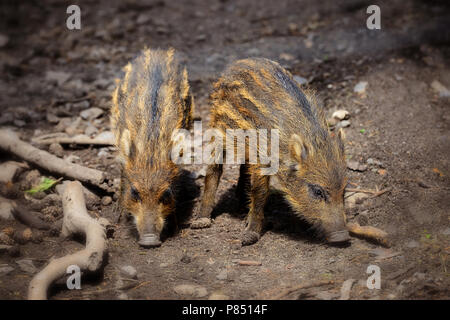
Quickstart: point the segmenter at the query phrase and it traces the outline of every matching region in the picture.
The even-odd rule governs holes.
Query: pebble
[[[98,132],[98,129],[94,126],[92,125],[88,125],[85,130],[84,132],[87,136],[91,137]]]
[[[227,280],[228,276],[228,273],[226,269],[224,269],[215,277],[219,280]]]
[[[368,85],[368,82],[366,81],[362,81],[358,83],[357,83],[354,88],[353,91],[361,95],[365,93]]]
[[[293,77],[295,81],[296,81],[301,85],[307,84],[308,82],[308,80],[307,79],[297,75],[294,75]]]
[[[49,147],[49,152],[60,158],[63,157],[64,154],[64,150],[60,143],[51,143]]]
[[[174,291],[178,294],[180,295],[189,296],[197,298],[201,298],[205,297],[208,294],[207,289],[201,286],[188,284],[183,284],[174,287]]]
[[[347,168],[351,170],[356,171],[363,172],[367,170],[367,165],[359,163],[358,161],[347,161]]]
[[[169,264],[167,263],[161,263],[160,266],[160,268],[164,268],[168,267]]]
[[[450,235],[450,228],[447,228],[441,232],[443,233],[441,234],[446,235]]]
[[[0,48],[1,48],[5,47],[8,43],[9,41],[9,37],[3,34],[0,34]]]
[[[14,268],[6,264],[0,264],[0,276],[6,275],[7,274],[13,271],[14,269]]]
[[[129,298],[127,294],[126,293],[122,293],[120,294],[116,297],[120,300],[128,300]]]
[[[36,273],[37,272],[37,268],[34,265],[33,261],[30,259],[20,259],[22,260],[17,260],[16,262],[21,270],[27,273],[32,274]]]
[[[14,209],[13,204],[11,201],[3,201],[1,202],[0,203],[0,219],[5,220],[14,220],[14,217],[12,213],[13,209]],[[1,242],[1,238],[0,240]]]
[[[336,130],[340,128],[345,128],[350,126],[351,122],[348,120],[344,120],[340,122],[336,125]]]
[[[107,206],[111,204],[112,202],[112,198],[109,196],[104,196],[101,201],[101,202],[103,206]]]
[[[212,293],[208,299],[211,300],[229,300],[230,298],[230,297],[219,292],[214,292],[216,293]]]
[[[446,88],[443,84],[436,80],[434,80],[431,84],[432,89],[437,93],[439,94],[439,97],[443,98],[447,98],[450,97],[450,90]]]
[[[348,111],[344,110],[338,110],[333,113],[332,117],[339,120],[346,120],[350,118],[350,113]]]
[[[380,167],[383,167],[383,165],[381,161],[371,158],[368,158],[366,162],[368,163],[366,164],[372,165],[376,165]]]
[[[416,248],[420,246],[419,242],[414,240],[410,240],[406,245],[406,247],[411,248]]]
[[[82,118],[85,120],[92,120],[97,118],[104,113],[104,110],[101,109],[97,107],[93,107],[82,111],[80,114],[81,118]]]
[[[137,279],[137,271],[133,266],[127,265],[129,266],[124,266],[120,268],[120,270],[123,276],[127,278],[133,279]]]
[[[72,74],[60,71],[47,71],[45,76],[46,80],[50,82],[55,83],[59,86],[60,86],[69,80]]]

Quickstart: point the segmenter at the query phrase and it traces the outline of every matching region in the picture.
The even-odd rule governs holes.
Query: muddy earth
[[[51,299],[443,299],[449,299],[450,203],[450,10],[448,1],[377,1],[381,11],[381,30],[369,30],[366,26],[368,1],[358,0],[333,1],[203,0],[173,1],[77,1],[81,11],[81,30],[69,30],[66,25],[68,1],[22,1],[6,0],[0,3],[0,127],[14,130],[24,140],[63,159],[106,172],[113,178],[112,193],[85,186],[91,191],[87,207],[92,217],[106,217],[114,226],[109,234],[107,259],[101,274],[83,274],[80,290],[67,290],[66,278],[58,279],[49,294]],[[160,248],[144,249],[138,246],[135,228],[127,215],[118,220],[117,180],[120,176],[115,147],[102,145],[40,144],[32,140],[53,133],[62,133],[69,137],[82,133],[92,137],[110,130],[109,111],[115,79],[122,75],[122,67],[144,48],[176,48],[186,64],[196,105],[195,120],[201,120],[205,131],[209,119],[208,98],[213,83],[229,61],[250,56],[265,57],[281,62],[304,86],[314,89],[329,119],[336,110],[347,110],[349,117],[333,124],[345,130],[349,183],[346,195],[347,219],[388,232],[392,244],[390,248],[353,236],[348,246],[329,246],[293,215],[274,190],[267,205],[264,232],[257,244],[242,247],[240,241],[246,214],[238,207],[235,192],[239,170],[236,166],[226,166],[218,191],[212,227],[204,230],[189,229],[189,223],[198,211],[203,190],[204,165],[186,166],[183,196],[177,208],[178,229],[170,222]],[[13,200],[59,230],[63,215],[58,189],[66,179],[51,188],[31,194],[27,192],[46,178],[56,180],[62,177],[32,165],[19,167],[13,178],[1,183],[2,215],[0,219],[0,299],[26,299],[30,279],[54,257],[60,257],[84,249],[84,238],[61,238],[57,232],[42,231],[26,226],[3,211],[3,203]],[[379,266],[382,289],[367,289],[368,265]],[[0,161],[28,162],[2,150]],[[242,261],[252,261],[252,265],[241,265]],[[306,284],[313,286],[302,289],[297,287]]]

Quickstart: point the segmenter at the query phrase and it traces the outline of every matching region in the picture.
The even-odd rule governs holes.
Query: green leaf
[[[360,133],[364,134],[366,130],[365,129],[361,129],[360,132]]]
[[[44,192],[50,189],[62,180],[62,178],[55,180],[45,177],[44,177],[38,186],[35,187],[31,189],[24,191],[32,195],[39,192]]]

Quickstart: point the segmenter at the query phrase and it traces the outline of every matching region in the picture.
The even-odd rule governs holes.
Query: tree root
[[[97,220],[90,217],[87,212],[84,199],[82,185],[77,181],[68,184],[64,191],[62,199],[64,215],[62,230],[62,235],[67,237],[71,235],[81,233],[86,235],[86,248],[76,253],[52,260],[48,265],[31,280],[28,293],[28,300],[42,300],[47,299],[47,292],[50,285],[56,280],[64,276],[69,266],[76,265],[82,270],[93,272],[97,271],[102,267],[104,254],[107,248],[106,239],[105,226],[109,224],[106,219],[101,218]]]
[[[77,136],[70,137],[63,133],[53,134],[44,135],[33,139],[33,142],[46,145],[54,143],[66,144],[89,145],[100,145],[98,146],[106,145],[106,146],[110,145],[114,145],[114,139],[113,135],[110,131],[106,131],[99,134],[94,138],[88,136],[83,134],[75,135]]]
[[[107,191],[111,191],[107,184],[105,183],[106,176],[104,172],[75,164],[70,163],[59,158],[47,152],[34,147],[28,143],[20,140],[16,133],[10,130],[2,129],[0,131],[0,148],[12,153],[17,156],[48,171],[76,180],[95,186]]]
[[[375,227],[369,226],[361,226],[356,222],[350,222],[346,224],[350,234],[355,236],[368,239],[376,242],[386,247],[390,247],[391,246],[390,242],[388,238],[388,234],[384,231]]]

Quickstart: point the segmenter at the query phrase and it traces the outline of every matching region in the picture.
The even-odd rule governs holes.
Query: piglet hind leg
[[[203,197],[200,211],[200,215],[195,220],[191,222],[191,228],[194,229],[207,228],[211,226],[211,213],[213,210],[215,202],[215,197],[216,193],[223,170],[223,164],[214,164],[208,166],[205,178],[205,182],[204,193]]]

